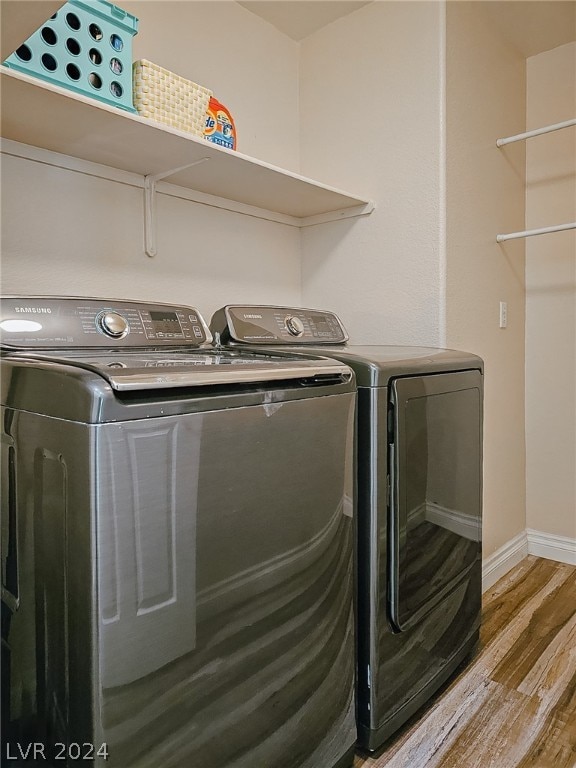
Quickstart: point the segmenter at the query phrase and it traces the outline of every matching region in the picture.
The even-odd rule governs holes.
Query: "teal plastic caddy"
[[[132,95],[132,38],[137,32],[139,19],[105,0],[69,0],[16,50],[3,62],[5,66],[135,114]]]

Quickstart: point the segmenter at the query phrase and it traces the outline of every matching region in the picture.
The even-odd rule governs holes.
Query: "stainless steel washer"
[[[15,755],[29,743],[45,747],[44,759],[72,765],[82,758],[113,768],[329,768],[350,765],[354,743],[353,526],[352,498],[355,385],[352,370],[334,360],[212,348],[205,323],[194,308],[127,301],[52,297],[8,297],[2,301],[2,589],[3,755]]]
[[[469,353],[435,348],[349,345],[347,333],[334,313],[300,308],[229,305],[212,317],[211,328],[224,344],[234,348],[264,349],[328,355],[354,368],[358,387],[358,549],[357,560],[358,582],[358,735],[360,746],[373,751],[398,730],[434,694],[472,652],[479,637],[481,589],[483,360]]]

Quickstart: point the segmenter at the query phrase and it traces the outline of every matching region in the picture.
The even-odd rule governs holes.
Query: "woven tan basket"
[[[143,58],[133,63],[133,91],[134,105],[139,115],[158,121],[183,131],[189,132],[199,137],[204,137],[206,112],[212,92],[208,89],[173,73]]]

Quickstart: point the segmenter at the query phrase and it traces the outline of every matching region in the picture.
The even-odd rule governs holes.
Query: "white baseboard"
[[[558,536],[531,529],[526,529],[501,547],[483,561],[482,570],[482,588],[484,592],[529,554],[576,566],[576,540],[568,537]]]
[[[572,565],[576,565],[576,539],[554,535],[531,529],[526,530],[528,545],[528,553],[540,557],[546,558]]]
[[[528,555],[528,540],[526,531],[523,531],[501,547],[483,561],[482,570],[482,591],[485,591]]]

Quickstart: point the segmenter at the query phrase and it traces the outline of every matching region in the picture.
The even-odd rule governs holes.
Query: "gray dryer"
[[[436,693],[474,649],[479,637],[481,593],[483,362],[477,355],[451,350],[417,347],[347,345],[348,335],[334,312],[287,307],[229,305],[213,316],[210,329],[225,346],[323,354],[346,363],[355,371],[358,388],[357,448],[358,526],[357,570],[358,704],[358,734],[360,746],[375,751]]]

